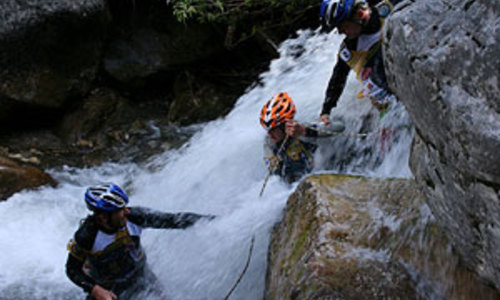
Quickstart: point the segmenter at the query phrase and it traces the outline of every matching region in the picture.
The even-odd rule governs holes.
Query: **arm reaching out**
[[[201,219],[205,219],[212,220],[216,216],[208,215],[201,215],[193,213],[168,213],[157,211],[150,209],[142,207],[130,207],[130,212],[131,213],[127,214],[127,219],[136,224],[143,227],[156,228],[162,228],[183,229],[194,225],[197,221]]]
[[[335,66],[326,91],[326,94],[321,113],[321,121],[325,122],[326,125],[329,125],[329,121],[328,116],[331,112],[332,108],[336,106],[345,86],[350,69],[348,65],[344,61],[339,58],[339,59]]]
[[[305,126],[304,126],[293,119],[289,119],[291,120],[287,120],[285,130],[286,134],[292,137],[298,137],[303,136],[306,134],[306,130]]]

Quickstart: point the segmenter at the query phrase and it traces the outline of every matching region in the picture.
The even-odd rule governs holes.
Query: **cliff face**
[[[392,15],[386,27],[384,48],[386,61],[386,72],[393,90],[406,107],[416,127],[417,135],[412,148],[411,167],[417,181],[426,194],[427,202],[439,223],[443,227],[465,263],[482,277],[500,289],[500,160],[500,68],[500,2],[481,0],[464,1],[454,0],[431,0],[427,1],[405,1]]]
[[[24,107],[60,108],[66,100],[84,95],[88,91],[97,71],[107,26],[110,20],[105,1],[101,0],[72,1],[68,0],[60,1],[24,1],[4,0],[0,5],[0,119],[7,117],[15,108]]]
[[[314,0],[301,0],[289,5],[275,0],[276,7],[260,1],[240,1],[249,7],[243,14],[233,11],[234,16],[220,21],[198,22],[194,16],[184,22],[178,22],[173,8],[184,3],[189,11],[207,6],[187,1],[163,1],[151,0],[133,1],[111,0],[52,1],[36,0],[25,1],[3,0],[0,4],[0,155],[31,157],[31,149],[35,149],[42,168],[64,165],[83,166],[96,165],[108,160],[135,159],[137,154],[142,157],[177,146],[193,132],[192,128],[179,131],[176,127],[213,120],[228,113],[235,102],[269,65],[269,60],[277,56],[276,45],[300,28],[317,24],[317,11],[319,4]],[[233,1],[225,3],[238,10]]]
[[[228,112],[236,100],[267,66],[270,59],[276,56],[276,45],[298,29],[308,26],[317,26],[317,9],[319,5],[315,0],[301,0],[287,6],[275,0],[273,8],[260,1],[241,1],[241,5],[248,5],[247,10],[238,12],[240,5],[230,1],[231,17],[216,9],[222,15],[226,15],[227,19],[202,23],[195,20],[178,21],[174,14],[180,12],[173,8],[185,7],[187,16],[195,15],[208,6],[189,2],[177,3],[153,0],[133,1],[110,0],[52,1],[35,0],[27,1],[5,0],[0,2],[0,124],[13,124],[19,116],[26,117],[25,128],[36,128],[41,121],[53,126],[68,110],[76,110],[97,87],[117,90],[133,102],[144,102],[152,99],[164,105],[171,104],[171,108],[166,107],[169,121],[188,124],[214,119]],[[265,31],[273,32],[270,37]]]
[[[315,175],[307,178],[290,197],[282,222],[274,228],[269,251],[265,299],[474,299],[500,299],[500,295],[495,291],[481,284],[471,272],[459,267],[457,255],[452,252],[445,236],[436,223],[414,181],[401,179],[388,180],[336,175]]]

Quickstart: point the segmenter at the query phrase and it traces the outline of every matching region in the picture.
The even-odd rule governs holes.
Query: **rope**
[[[303,125],[307,128],[318,132],[319,133],[331,136],[342,136],[356,138],[360,138],[365,137],[369,134],[367,133],[350,133],[338,132],[320,129],[311,126]],[[275,166],[271,166],[267,174],[260,192],[258,197],[262,197],[262,196],[267,185],[269,179],[276,166],[275,164]],[[288,140],[289,136],[287,134],[281,145],[276,155],[278,158],[280,154],[283,150],[285,145]]]
[[[331,136],[341,136],[357,138],[365,137],[369,134],[367,133],[350,133],[338,132],[321,129],[315,127],[304,125],[307,128],[318,132],[319,133],[325,134]]]
[[[248,255],[245,266],[237,280],[231,289],[223,299],[224,300],[228,300],[229,298],[240,282],[247,270],[248,269],[252,254],[254,245],[255,236],[252,236]]]
[[[277,165],[277,164],[275,165],[270,167],[265,179],[263,185],[259,194],[259,197],[262,197],[264,191],[268,181],[273,172]],[[278,158],[279,156],[283,150],[288,140],[289,136],[287,135],[286,135],[276,155]]]

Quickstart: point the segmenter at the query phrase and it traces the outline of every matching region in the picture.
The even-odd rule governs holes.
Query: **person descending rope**
[[[260,116],[260,122],[263,128],[267,131],[268,135],[265,140],[264,149],[265,158],[270,174],[278,175],[285,179],[288,183],[294,182],[312,170],[313,166],[313,153],[317,147],[313,138],[333,136],[335,133],[331,131],[327,133],[316,130],[313,126],[309,127],[299,123],[293,119],[296,113],[296,108],[294,103],[290,97],[286,92],[280,92],[273,97],[263,106]],[[336,132],[343,131],[345,127],[341,124],[336,124]]]
[[[143,228],[186,228],[194,224],[201,219],[212,220],[214,216],[201,215],[192,213],[180,213],[174,214],[155,211],[141,207],[127,207],[130,198],[120,187],[114,184],[106,184],[87,188],[84,198],[87,208],[94,213],[84,219],[68,245],[69,252],[66,264],[66,272],[69,279],[84,290],[88,295],[87,299],[103,300],[126,299],[137,299],[137,293],[146,292],[155,297],[151,299],[165,299],[163,291],[154,274],[147,265],[146,256],[140,242],[141,233]]]
[[[396,3],[401,0],[381,0],[367,2],[363,0],[324,0],[321,5],[320,18],[323,31],[330,31],[337,27],[339,32],[346,35],[338,53],[338,59],[328,85],[324,102],[319,118],[326,124],[330,124],[329,114],[336,105],[343,91],[350,70],[354,71],[359,79],[363,84],[363,89],[358,95],[359,99],[365,97],[371,100],[372,104],[383,114],[391,103],[397,100],[389,89],[384,68],[382,49],[382,32],[385,21]]]

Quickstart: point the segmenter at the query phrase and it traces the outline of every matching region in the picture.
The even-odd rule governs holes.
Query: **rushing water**
[[[144,230],[143,243],[150,265],[173,299],[222,299],[238,277],[245,263],[251,237],[255,235],[255,245],[250,266],[242,281],[233,294],[232,299],[259,299],[263,296],[268,243],[272,227],[280,218],[288,196],[294,188],[283,183],[277,178],[270,179],[263,197],[258,196],[266,173],[262,148],[265,134],[258,121],[259,110],[271,96],[280,91],[287,91],[298,108],[297,120],[305,122],[317,122],[327,84],[332,71],[341,37],[335,34],[321,35],[311,31],[299,32],[298,37],[284,42],[280,48],[281,57],[271,63],[270,70],[262,75],[262,84],[251,88],[238,101],[231,113],[224,118],[208,123],[181,149],[164,153],[153,158],[145,165],[121,164],[106,164],[98,168],[86,169],[66,168],[50,172],[61,183],[59,187],[18,193],[0,205],[0,299],[77,299],[85,297],[82,291],[67,279],[64,267],[67,255],[66,244],[78,227],[79,222],[87,213],[83,200],[84,188],[102,182],[114,182],[124,187],[131,197],[131,205],[139,205],[165,211],[187,211],[218,215],[212,222],[200,222],[187,230]],[[376,176],[409,177],[408,156],[411,131],[405,127],[408,122],[402,106],[397,107],[380,121],[368,101],[354,99],[360,85],[350,76],[344,95],[332,116],[344,121],[348,132],[368,132],[368,137],[362,139],[342,137],[325,139],[316,154],[316,171],[344,172]],[[382,138],[381,128],[397,131],[388,138]]]

